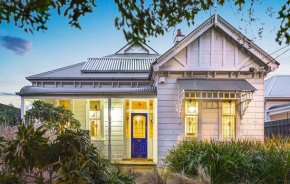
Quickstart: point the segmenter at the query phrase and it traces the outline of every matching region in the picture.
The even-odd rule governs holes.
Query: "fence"
[[[265,130],[265,136],[267,137],[271,137],[273,135],[290,136],[290,119],[284,119],[282,120],[281,120],[265,122],[264,126]]]

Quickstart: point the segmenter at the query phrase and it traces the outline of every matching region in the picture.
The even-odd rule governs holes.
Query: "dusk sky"
[[[114,18],[119,15],[117,7],[112,0],[96,0],[97,6],[92,14],[88,14],[80,19],[82,30],[70,27],[68,23],[68,19],[57,15],[52,11],[53,15],[48,23],[48,30],[43,32],[35,32],[33,35],[25,32],[21,29],[16,27],[12,24],[7,25],[6,23],[0,24],[0,92],[13,93],[19,91],[23,86],[31,84],[24,77],[84,61],[90,57],[101,57],[113,53],[126,44],[122,31],[118,31],[114,26]],[[253,41],[270,54],[286,45],[279,46],[275,41],[276,34],[280,21],[276,19],[278,10],[285,1],[275,0],[270,0],[255,4],[256,16],[260,19],[258,25],[265,23],[263,35],[262,39],[258,38]],[[181,28],[183,33],[186,35],[209,17],[213,11],[202,12],[197,16],[195,25],[188,27],[186,23],[182,23],[163,36],[156,38],[150,38],[148,44],[161,54],[170,48],[173,44],[174,35],[177,29]],[[222,7],[218,7],[218,14],[235,27],[245,27],[245,23],[240,22],[241,17],[247,15],[237,14],[237,9],[232,3]],[[284,54],[277,59],[281,64],[279,69],[270,75],[283,74],[290,74],[290,51]],[[250,38],[257,36],[257,29],[259,26],[253,25],[248,28],[248,32],[244,34]],[[274,14],[272,18],[265,14],[268,6],[273,7]],[[274,55],[274,57],[289,49],[289,47],[279,52]]]

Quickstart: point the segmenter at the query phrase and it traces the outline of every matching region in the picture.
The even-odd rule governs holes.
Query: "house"
[[[290,86],[286,84],[288,84],[290,80],[290,75],[275,75],[265,81],[265,121],[274,121],[286,119],[290,119]]]
[[[259,47],[253,43],[227,22],[219,16],[215,15],[211,17],[186,36],[184,37],[179,29],[174,44],[168,51],[161,55],[146,44],[139,44],[129,43],[114,54],[100,58],[89,58],[87,61],[51,71],[27,77],[33,85],[23,87],[17,94],[21,96],[22,102],[22,116],[34,100],[40,100],[70,109],[82,124],[82,128],[89,130],[92,141],[97,145],[103,155],[109,159],[120,162],[138,160],[142,162],[148,161],[160,165],[168,150],[178,143],[178,141],[190,138],[195,138],[203,140],[212,139],[219,141],[224,141],[232,139],[264,140],[264,79],[267,74],[278,67],[279,63]]]

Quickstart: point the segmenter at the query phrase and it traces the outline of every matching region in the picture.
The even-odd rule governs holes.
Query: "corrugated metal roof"
[[[64,95],[87,95],[85,94],[94,95],[100,95],[121,94],[125,95],[136,94],[156,94],[156,87],[152,87],[150,86],[146,87],[132,88],[63,88],[45,87],[29,86],[25,86],[17,94],[21,96],[38,95],[57,95],[55,94]]]
[[[71,80],[86,79],[91,80],[89,79],[96,80],[106,79],[117,80],[127,79],[130,80],[140,80],[148,79],[149,75],[148,71],[141,73],[142,72],[118,73],[108,73],[110,72],[104,73],[85,73],[80,71],[85,63],[86,62],[82,62],[77,64],[65,67],[50,71],[31,76],[27,77],[28,80],[41,79],[60,79]]]
[[[151,65],[156,59],[157,58],[111,58],[105,57],[107,58],[89,58],[82,68],[82,72],[149,72]]]
[[[289,83],[290,79],[290,75],[277,75],[270,78],[265,81],[265,87],[264,91],[265,93],[265,97],[290,97],[290,87]]]
[[[233,79],[235,80],[227,79],[179,79],[178,81],[179,87],[185,90],[200,91],[255,91],[256,89],[250,83],[243,79]]]

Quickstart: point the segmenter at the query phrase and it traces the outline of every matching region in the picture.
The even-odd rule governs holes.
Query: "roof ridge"
[[[145,58],[147,57],[141,58],[133,58],[133,57],[131,58],[127,57],[129,58],[123,57],[118,57],[114,58],[106,57],[102,57],[98,58],[87,58],[88,62],[90,60],[95,60],[93,61],[100,60],[155,60],[159,57],[153,58],[154,57],[150,58]]]
[[[70,65],[63,67],[52,70],[45,72],[44,72],[37,74],[26,77],[26,79],[28,79],[36,77],[40,77],[44,75],[49,74],[63,70],[75,67],[76,66],[83,65],[87,62],[85,60],[84,62],[78,63],[71,65]]]

